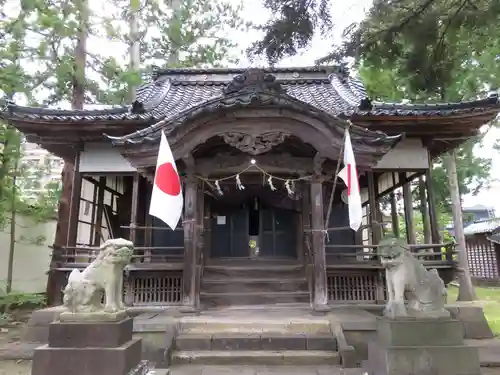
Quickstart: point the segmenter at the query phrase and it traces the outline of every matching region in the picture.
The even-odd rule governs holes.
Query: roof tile
[[[1,118],[12,119],[21,118],[30,120],[67,121],[119,121],[123,120],[154,121],[167,120],[217,97],[222,97],[224,87],[238,75],[244,73],[245,69],[157,69],[154,73],[151,81],[140,86],[137,90],[137,99],[132,105],[117,108],[93,110],[58,110],[43,108],[34,108],[9,105],[7,111],[0,114]],[[363,116],[445,116],[462,113],[498,111],[499,107],[498,96],[493,96],[482,100],[458,103],[426,104],[373,103],[368,99],[364,85],[360,80],[350,75],[346,69],[341,67],[307,67],[303,68],[290,68],[260,69],[266,73],[273,74],[289,96],[321,110],[330,115],[340,117]]]

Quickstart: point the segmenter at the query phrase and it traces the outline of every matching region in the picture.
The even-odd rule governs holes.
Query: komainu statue
[[[398,239],[390,237],[385,237],[380,243],[378,249],[378,254],[382,264],[386,270],[386,278],[388,301],[384,313],[385,316],[392,318],[411,316],[412,317],[447,317],[451,314],[445,309],[447,291],[443,281],[439,276],[436,269],[428,270],[412,255],[406,243]],[[405,306],[405,298],[407,301],[407,306]]]
[[[114,312],[124,310],[124,306],[122,301],[123,295],[123,269],[130,262],[133,252],[133,243],[127,240],[119,238],[106,241],[100,248],[95,260],[90,264],[81,272],[75,268],[69,275],[67,284],[63,292],[64,293],[63,304],[70,312],[75,313]],[[104,292],[104,306],[102,303],[102,292]]]

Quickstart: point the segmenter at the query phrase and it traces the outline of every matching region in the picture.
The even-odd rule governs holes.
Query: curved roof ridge
[[[384,102],[380,102],[372,101],[374,109],[395,109],[393,110],[403,109],[420,110],[418,109],[427,110],[431,109],[434,110],[446,110],[463,109],[468,108],[475,107],[479,105],[492,105],[492,106],[500,104],[499,97],[497,93],[493,93],[484,98],[465,101],[456,102],[434,103],[402,103]]]
[[[363,99],[367,99],[362,94],[364,90],[364,84],[362,88],[358,88],[359,83],[354,85],[351,81],[351,77],[348,75],[343,75],[341,76],[337,73],[332,73],[329,77],[330,82],[333,87],[341,97],[343,99],[353,107],[358,108],[361,106]],[[352,90],[354,86],[355,90]]]
[[[244,74],[247,70],[252,68],[240,68],[236,67],[230,68],[165,68],[155,67],[152,73],[153,79],[158,79],[162,76],[169,75],[179,75],[202,74]],[[292,73],[296,72],[300,73],[315,72],[322,72],[326,74],[339,70],[339,66],[333,65],[327,65],[323,66],[315,66],[293,67],[263,67],[253,68],[261,70],[266,73]]]
[[[167,78],[168,79],[158,80],[150,83],[148,95],[143,98],[138,97],[133,103],[131,108],[131,112],[139,114],[151,112],[160,105],[164,101],[170,90],[172,85],[171,80]]]
[[[230,107],[238,105],[249,105],[254,102],[254,99],[264,95],[269,98],[280,99],[284,99],[288,102],[305,108],[314,115],[321,115],[331,119],[336,119],[342,123],[350,124],[353,134],[365,137],[371,135],[375,141],[382,139],[398,139],[402,135],[390,136],[379,131],[374,131],[351,123],[347,120],[341,118],[301,100],[285,92],[263,91],[250,93],[246,92],[238,92],[227,95],[222,95],[197,104],[196,106],[185,109],[177,114],[173,117],[163,119],[148,127],[120,137],[116,137],[105,134],[104,135],[116,145],[128,143],[140,143],[146,140],[156,140],[160,135],[156,133],[168,126],[174,124],[173,128],[167,130],[167,135],[175,129],[176,123],[182,123],[190,118],[200,115],[204,110],[217,109],[222,107]],[[225,103],[225,101],[232,101],[232,103]]]
[[[109,115],[107,114],[113,115],[118,114],[127,113],[130,107],[131,106],[116,106],[102,105],[103,107],[107,106],[107,108],[89,109],[73,109],[51,108],[44,107],[24,106],[20,106],[12,102],[7,104],[7,111],[14,111],[18,113],[29,114],[39,114],[42,110],[44,115],[51,116],[69,116],[73,115],[78,116],[84,116],[88,115],[90,116]]]

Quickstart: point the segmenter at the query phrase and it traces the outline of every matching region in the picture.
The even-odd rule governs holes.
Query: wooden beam
[[[98,188],[97,206],[95,224],[94,246],[99,246],[101,241],[102,233],[102,219],[104,208],[104,198],[106,183],[106,177],[104,176],[99,177],[99,182],[97,186]]]
[[[458,266],[459,264],[458,274],[460,286],[457,300],[462,301],[471,301],[477,299],[471,279],[469,269],[468,258],[466,250],[466,245],[463,225],[461,201],[457,175],[455,155],[455,149],[445,154],[444,161],[448,176],[450,193],[451,197],[455,238],[457,242],[458,258]]]
[[[101,180],[97,180],[93,177],[90,177],[90,176],[86,174],[87,175],[82,175],[82,178],[87,181],[95,185],[99,185],[99,181]],[[103,189],[108,192],[115,195],[121,195],[123,194],[119,192],[106,185],[104,185]],[[106,172],[106,176],[103,177],[109,176],[113,176],[113,174],[107,173]],[[118,175],[117,177],[122,177],[122,175]],[[98,176],[102,178],[102,174]]]
[[[377,219],[378,211],[376,197],[375,182],[374,173],[371,171],[367,172],[368,186],[368,193],[369,215],[370,228],[369,232],[371,233],[372,241],[372,245],[377,245],[380,241],[381,237],[380,236],[380,227],[375,228],[375,223],[379,220]]]
[[[137,236],[137,230],[136,225],[137,227],[138,211],[139,196],[140,178],[140,173],[135,173],[133,177],[132,194],[131,210],[130,217],[130,230],[129,239],[135,244]]]
[[[412,181],[413,180],[419,176],[425,173],[425,170],[424,170],[418,169],[420,170],[412,170],[414,171],[405,170],[405,173],[398,173],[398,182],[396,183],[394,178],[393,181],[393,186],[379,193],[376,197],[376,199],[380,199],[380,198],[401,187],[405,184]],[[397,170],[385,170],[388,172],[390,171],[396,173],[399,171]],[[408,177],[408,173],[412,173],[409,175]],[[379,171],[378,169],[377,172]]]
[[[195,303],[195,307],[198,311],[200,307],[201,276],[202,277],[204,246],[204,238],[203,238],[205,226],[204,216],[205,212],[205,206],[204,181],[197,181],[197,189],[196,212],[195,234],[196,236],[196,255],[195,259],[196,267],[194,293]]]
[[[96,231],[95,229],[96,219],[96,215],[98,195],[98,186],[92,184],[93,190],[92,208],[91,213],[91,229],[89,235],[89,244],[92,245],[94,244],[94,239]]]
[[[289,154],[282,154],[278,157],[275,155],[258,155],[254,156],[248,155],[239,155],[235,156],[227,154],[218,154],[213,158],[200,158],[196,160],[197,170],[205,174],[211,175],[222,174],[229,174],[236,173],[249,166],[252,159],[256,161],[256,165],[265,170],[273,173],[298,174],[312,174],[313,168],[311,158],[295,157]],[[260,171],[257,168],[253,168],[255,173]]]
[[[145,234],[145,243],[146,249],[144,252],[145,257],[143,262],[150,263],[151,261],[151,256],[152,254],[150,249],[147,249],[152,246],[153,234],[153,228],[152,230],[153,222],[153,216],[149,215],[149,206],[147,206],[145,216],[145,227],[146,225]],[[153,187],[147,180],[145,184],[148,190],[146,191],[147,205],[151,201]]]
[[[78,224],[79,218],[80,204],[82,181],[82,177],[79,171],[80,151],[75,155],[75,161],[73,165],[73,181],[71,195],[69,215],[69,228],[67,236],[66,246],[72,246],[76,245],[78,232]]]

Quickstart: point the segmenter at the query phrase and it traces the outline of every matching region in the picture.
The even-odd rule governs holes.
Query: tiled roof
[[[471,235],[485,233],[490,233],[496,230],[496,229],[500,227],[500,218],[493,218],[495,219],[490,219],[473,223],[464,228],[464,233],[467,237],[467,235]]]
[[[500,233],[496,233],[492,234],[492,235],[488,237],[488,240],[495,243],[500,245]]]
[[[43,108],[23,107],[10,104],[1,117],[14,120],[68,122],[94,121],[144,121],[149,123],[161,120],[167,120],[198,106],[222,96],[224,88],[237,76],[244,73],[246,69],[157,69],[153,74],[150,81],[137,88],[137,100],[130,106],[109,109],[91,110],[58,110]],[[359,79],[352,76],[343,67],[307,67],[305,68],[284,68],[260,69],[266,73],[273,74],[289,96],[334,116],[348,118],[352,116],[446,116],[461,113],[486,112],[499,107],[498,96],[492,96],[487,99],[469,102],[421,105],[381,103],[370,102],[363,84]]]
[[[133,108],[133,112],[152,113],[161,112],[164,119],[151,126],[122,137],[109,137],[116,145],[127,143],[139,143],[158,139],[163,128],[168,132],[175,130],[177,126],[192,118],[224,108],[237,108],[263,104],[307,112],[329,122],[339,117],[348,116],[369,103],[363,87],[359,81],[337,72],[327,76],[324,70],[318,68],[304,71],[307,75],[303,77],[299,72],[275,71],[271,74],[259,69],[250,69],[235,77],[231,74],[211,75],[197,73],[193,76],[184,76],[177,74],[172,80],[167,73],[154,81],[159,88],[169,85],[165,100],[152,103],[150,99],[159,97],[150,91],[155,89],[145,88],[148,92],[146,101],[135,101]],[[353,140],[374,146],[381,145],[389,145],[401,139],[401,135],[391,136],[352,125],[351,132]]]

